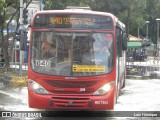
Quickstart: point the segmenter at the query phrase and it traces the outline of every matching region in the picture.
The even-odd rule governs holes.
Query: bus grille
[[[50,85],[55,86],[53,87],[64,88],[84,88],[92,86],[96,84],[98,82],[96,81],[71,81],[57,80],[46,80],[45,82]]]
[[[60,107],[67,107],[65,108],[70,107],[75,107],[73,108],[78,107],[86,107],[84,106],[88,105],[89,98],[77,98],[71,97],[73,98],[61,97],[52,97],[52,101],[55,106]]]

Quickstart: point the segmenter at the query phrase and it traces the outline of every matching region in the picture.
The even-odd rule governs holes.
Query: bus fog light
[[[112,82],[108,83],[103,86],[96,91],[93,95],[104,95],[108,93],[113,89],[114,83],[115,82]]]
[[[36,82],[32,80],[28,80],[28,83],[29,85],[35,93],[40,94],[49,94],[47,90],[39,84]]]

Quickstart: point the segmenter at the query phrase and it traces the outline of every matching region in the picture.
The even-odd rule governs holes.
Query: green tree
[[[9,43],[8,45],[9,34],[10,36],[9,31],[9,25],[10,23],[13,19],[17,21],[17,26],[16,30],[18,30],[19,26],[19,18],[20,8],[19,10],[20,6],[19,8],[20,4],[20,0],[0,0],[1,4],[0,2],[0,10],[3,10],[3,16],[4,14],[2,26],[1,28],[2,40],[2,45],[3,49],[2,47],[4,54],[5,63],[4,67],[4,71],[7,71],[10,65],[10,59],[8,53],[8,47]],[[7,8],[10,7],[11,7],[15,9],[15,13],[14,10],[12,14],[8,14],[7,12]],[[7,34],[5,38],[3,34],[3,29],[6,28],[7,28]],[[24,0],[24,2],[27,2],[27,6],[29,5],[32,0]],[[11,51],[13,47],[14,46],[11,46]],[[7,22],[6,24],[6,20],[10,20]]]
[[[129,34],[131,34],[137,36],[138,34],[138,29],[140,30],[139,34],[144,37],[146,37],[146,26],[145,21],[150,21],[149,28],[149,37],[152,38],[153,42],[156,43],[156,37],[157,23],[155,19],[158,18],[160,18],[160,11],[159,13],[160,7],[160,0],[77,0],[67,0],[43,0],[45,1],[45,5],[44,9],[46,10],[48,9],[52,10],[59,9],[63,9],[67,6],[90,6],[91,9],[97,11],[109,12],[114,14],[116,16],[123,22],[126,24],[127,32]]]
[[[0,15],[1,15],[0,20],[0,28],[1,34],[0,32],[1,36],[0,34],[1,38],[0,37],[2,44],[1,42],[0,49],[1,47],[2,51],[0,51],[4,53],[4,35],[3,30],[5,26],[5,22],[6,18],[5,15],[6,17],[6,2],[4,0],[0,0],[0,12],[1,10]],[[2,55],[3,58],[1,59],[4,59],[5,55]]]
[[[57,0],[45,0],[45,9],[63,9],[67,6],[69,5],[78,6],[90,6],[91,9],[97,11],[109,12],[112,13],[117,16],[120,20],[126,24],[127,28],[127,32],[129,35],[132,31],[133,33],[131,34],[137,34],[137,28],[143,28],[143,26],[145,22],[144,17],[143,19],[143,14],[146,3],[146,0],[132,0],[134,1],[128,0],[100,0],[102,1],[96,0],[79,0],[81,1],[74,0],[70,1],[62,0],[58,0],[58,3]]]
[[[143,17],[144,13],[143,14],[144,7],[145,9],[146,0],[132,0],[134,1],[128,0],[101,0],[101,2],[98,1],[100,0],[91,0],[93,1],[88,1],[89,6],[94,10],[108,12],[112,13],[116,16],[123,22],[126,24],[127,32],[128,34],[132,34],[131,33],[135,35],[137,34],[137,28],[142,28],[145,22],[145,21]]]
[[[86,0],[43,0],[44,6],[44,10],[54,10],[65,9],[67,5],[68,6],[85,6],[84,2],[85,3],[84,1]]]
[[[160,18],[160,11],[159,13],[160,9],[160,0],[146,0],[146,9],[145,10],[147,14],[146,20],[150,21],[149,28],[149,35],[155,45],[157,42],[157,23],[156,19],[159,18]]]

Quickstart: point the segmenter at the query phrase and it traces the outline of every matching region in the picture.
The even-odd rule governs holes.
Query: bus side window
[[[116,50],[118,56],[121,57],[122,57],[122,30],[121,29],[117,27],[116,30],[116,46],[117,50],[116,48],[117,52]]]
[[[127,50],[127,36],[124,30],[123,34],[122,47],[123,50]]]

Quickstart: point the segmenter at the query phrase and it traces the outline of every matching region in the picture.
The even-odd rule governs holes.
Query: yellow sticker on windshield
[[[73,65],[72,70],[74,72],[105,72],[105,66],[100,66],[86,65]]]

